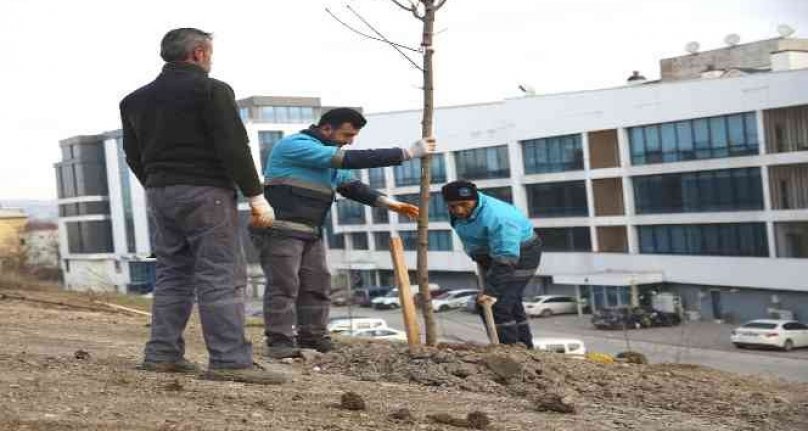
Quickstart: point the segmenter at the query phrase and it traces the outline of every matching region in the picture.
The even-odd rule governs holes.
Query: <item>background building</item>
[[[579,294],[596,308],[621,306],[662,297],[678,299],[690,315],[721,319],[745,319],[792,312],[804,319],[808,313],[808,187],[808,40],[776,39],[661,60],[662,80],[649,82],[636,73],[625,86],[593,91],[524,97],[491,103],[441,108],[436,111],[436,134],[442,153],[433,159],[433,191],[430,207],[430,280],[450,288],[476,287],[472,262],[464,255],[458,239],[451,232],[439,190],[441,183],[461,178],[476,181],[482,190],[513,203],[530,216],[546,250],[532,292]],[[409,266],[415,268],[414,224],[387,213],[338,200],[334,217],[336,235],[329,238],[331,267],[363,271],[376,284],[392,284],[392,266],[386,245],[391,234],[403,238]],[[359,149],[408,142],[419,137],[420,110],[372,114],[358,141]],[[365,179],[400,199],[411,200],[418,189],[418,161],[398,167],[365,171]]]
[[[7,266],[17,267],[24,263],[25,258],[24,253],[24,232],[28,217],[23,210],[14,208],[0,208],[0,270]]]

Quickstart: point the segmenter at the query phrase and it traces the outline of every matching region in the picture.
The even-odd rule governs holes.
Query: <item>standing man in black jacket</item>
[[[244,287],[246,283],[246,268],[239,237],[236,185],[248,199],[251,210],[251,226],[267,228],[273,224],[274,212],[264,196],[249,147],[246,132],[238,114],[233,91],[226,83],[207,77],[211,67],[212,35],[192,27],[168,31],[161,42],[161,56],[166,62],[161,73],[154,81],[128,95],[120,104],[123,129],[123,144],[129,166],[146,189],[153,232],[153,250],[157,258],[157,278],[155,286],[150,340],[146,343],[143,370],[196,373],[196,366],[185,360],[183,334],[196,297],[209,357],[208,378],[259,383],[283,383],[284,375],[254,368],[251,345],[244,336]]]

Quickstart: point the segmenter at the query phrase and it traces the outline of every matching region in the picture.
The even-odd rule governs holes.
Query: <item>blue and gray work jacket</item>
[[[400,148],[344,151],[335,143],[323,138],[313,127],[282,139],[274,145],[266,163],[264,193],[275,212],[276,218],[273,229],[295,233],[304,237],[319,237],[326,217],[335,197],[335,191],[345,197],[367,205],[377,205],[384,194],[372,189],[357,179],[350,170],[397,165],[404,161],[404,151]]]
[[[483,193],[478,192],[478,203],[470,216],[465,219],[451,217],[451,224],[463,244],[465,252],[474,260],[482,265],[487,270],[486,285],[485,289],[487,294],[497,296],[508,275],[514,271],[520,259],[520,252],[522,247],[537,240],[533,227],[529,219],[513,206]]]

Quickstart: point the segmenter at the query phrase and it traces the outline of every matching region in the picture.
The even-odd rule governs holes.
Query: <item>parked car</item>
[[[385,294],[385,295],[374,298],[371,302],[374,309],[385,309],[400,308],[401,304],[400,303],[399,293],[398,289],[394,289]]]
[[[394,289],[392,286],[378,286],[376,287],[362,288],[354,290],[352,300],[354,305],[357,305],[361,307],[371,307],[373,299],[384,296]]]
[[[750,321],[735,329],[731,333],[731,341],[735,346],[740,348],[757,346],[760,347],[774,347],[789,351],[794,348],[803,347],[808,347],[808,325],[792,320],[779,320],[762,319]]]
[[[367,338],[377,340],[402,341],[407,341],[406,334],[405,332],[391,328],[377,328],[375,329],[362,329],[351,331],[345,331],[342,335],[361,338]]]
[[[434,311],[447,311],[451,309],[463,308],[470,297],[475,299],[479,291],[475,289],[462,289],[460,290],[455,290],[449,291],[441,295],[436,296],[432,298],[432,306]]]
[[[533,343],[536,350],[559,353],[570,355],[578,355],[582,356],[586,354],[586,348],[584,343],[582,340],[569,338],[533,338]]]
[[[387,328],[387,323],[384,319],[378,318],[373,318],[361,316],[342,316],[329,319],[327,326],[327,331],[339,333],[340,332],[373,329]]]
[[[562,314],[577,313],[578,308],[576,298],[567,296],[542,295],[531,298],[523,302],[526,314],[531,317],[548,317],[557,314]]]
[[[665,326],[674,326],[681,323],[681,319],[677,313],[669,313],[651,309],[646,309],[638,307],[630,308],[622,307],[620,308],[612,308],[597,310],[593,315],[591,319],[592,324],[598,329],[635,329]]]

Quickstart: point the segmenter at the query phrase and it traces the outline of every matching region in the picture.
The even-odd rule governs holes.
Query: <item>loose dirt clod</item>
[[[454,417],[447,413],[436,413],[438,414],[427,415],[427,418],[437,423],[441,424],[445,424],[460,427],[464,427],[468,428],[469,426],[468,420],[464,418],[458,418]]]
[[[364,399],[358,394],[354,392],[347,392],[342,394],[341,398],[340,407],[347,410],[352,410],[356,411],[361,410],[366,410],[366,405]]]
[[[86,360],[90,358],[90,353],[84,350],[80,349],[74,352],[74,357],[77,359],[82,360]]]
[[[414,416],[410,410],[406,408],[401,408],[390,414],[390,418],[395,420],[404,422],[409,423],[413,423],[415,420]]]
[[[491,420],[488,415],[484,412],[478,411],[472,411],[467,416],[467,420],[469,428],[483,430],[487,429],[491,425]]]
[[[551,411],[561,413],[575,413],[577,409],[571,397],[553,393],[546,393],[536,397],[535,402],[536,409],[540,411]]]

